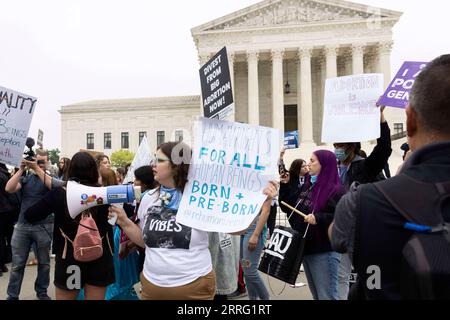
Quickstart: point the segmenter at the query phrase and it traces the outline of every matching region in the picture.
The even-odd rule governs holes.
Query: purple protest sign
[[[402,66],[390,84],[383,96],[378,100],[378,105],[390,106],[391,107],[403,108],[403,109],[407,106],[409,99],[409,95],[413,85],[416,78],[420,73],[422,69],[426,66],[427,62],[416,62],[406,61]]]

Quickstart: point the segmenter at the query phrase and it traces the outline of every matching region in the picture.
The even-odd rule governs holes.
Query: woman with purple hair
[[[304,219],[299,215],[291,211],[288,213],[290,226],[301,233],[306,235],[303,263],[309,287],[315,300],[338,300],[338,271],[340,260],[340,255],[332,251],[331,244],[327,235],[327,230],[333,219],[336,205],[344,193],[338,174],[336,157],[334,153],[326,150],[320,150],[313,153],[309,163],[311,179],[311,184],[308,189],[299,193],[294,201],[286,202],[308,216]],[[284,183],[283,178],[280,183]]]

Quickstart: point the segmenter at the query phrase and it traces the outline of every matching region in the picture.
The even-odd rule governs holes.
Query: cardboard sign
[[[376,103],[383,91],[383,74],[362,74],[360,75],[348,76],[329,79],[326,80],[325,88],[324,109],[322,129],[322,143],[343,143],[369,141],[380,137],[380,111]]]
[[[194,144],[188,179],[179,208],[177,215],[177,222],[196,229],[212,232],[230,233],[245,230],[254,221],[267,197],[263,193],[263,189],[275,178],[281,137],[280,131],[276,129],[238,123],[202,118],[194,124]]]
[[[40,129],[38,131],[37,144],[42,150],[43,148],[43,134],[44,134],[42,130]]]
[[[122,183],[124,184],[135,181],[134,171],[139,168],[146,165],[150,165],[150,162],[152,157],[148,143],[147,137],[148,136],[144,135],[133,160],[132,163],[129,168],[126,176],[123,182]]]
[[[225,118],[234,111],[234,104],[228,58],[226,47],[224,47],[212,58],[204,65],[199,69],[203,103],[204,117],[209,118],[215,118],[221,120]]]
[[[377,103],[380,105],[401,108],[405,108],[409,102],[409,98],[410,92],[412,88],[416,78],[427,64],[426,62],[414,62],[406,61],[402,66],[395,77],[392,81],[384,94]]]
[[[285,132],[284,143],[285,150],[286,149],[294,149],[299,148],[299,136],[298,131],[292,131],[290,132]]]
[[[16,167],[20,167],[21,160],[22,160],[26,142],[32,118],[36,105],[37,99],[28,95],[9,89],[0,86],[0,162]]]

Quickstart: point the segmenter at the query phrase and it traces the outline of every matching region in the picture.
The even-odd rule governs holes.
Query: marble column
[[[338,77],[337,76],[337,46],[328,46],[325,48],[326,64],[326,79]]]
[[[258,51],[247,51],[248,75],[248,124],[259,125],[259,102],[258,65],[259,54]]]
[[[283,135],[284,133],[284,102],[283,79],[283,60],[284,50],[280,49],[276,49],[271,51],[272,65],[272,127],[280,130]]]
[[[301,142],[305,144],[313,144],[313,126],[312,97],[311,74],[311,60],[312,48],[300,48],[298,51],[299,69],[299,73],[296,78],[301,80],[297,82],[300,83],[298,94],[300,95],[299,99],[301,107],[301,115],[299,118],[299,126],[300,132]]]
[[[384,88],[387,88],[390,83],[391,79],[391,77],[390,56],[393,44],[393,41],[386,41],[388,42],[383,42],[379,43],[377,50],[378,61],[377,72],[384,74]]]
[[[208,62],[211,56],[210,54],[200,54],[198,59],[199,61],[199,68],[201,67]],[[203,116],[204,116],[203,101],[203,97],[201,93],[200,111],[200,115]]]
[[[235,90],[236,92],[235,84],[234,80],[235,76],[234,72],[235,54],[234,52],[229,52],[228,55],[229,68],[230,72],[230,77],[232,89],[234,105],[234,111],[230,115],[228,118],[229,121],[236,121],[236,115],[237,111],[236,109]]]
[[[352,46],[352,73],[355,75],[364,73],[364,59],[363,61],[364,53],[364,45],[362,44],[356,44]]]

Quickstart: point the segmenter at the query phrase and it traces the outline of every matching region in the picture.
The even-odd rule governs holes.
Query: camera
[[[33,138],[28,137],[26,141],[26,145],[29,149],[29,150],[24,152],[24,156],[25,154],[26,156],[24,159],[28,161],[34,161],[34,159],[36,155],[32,148],[35,144],[35,142]]]

